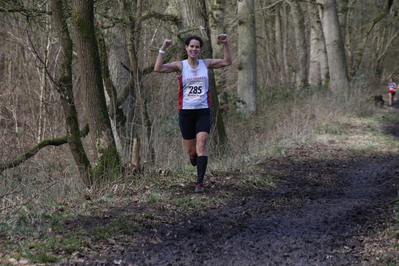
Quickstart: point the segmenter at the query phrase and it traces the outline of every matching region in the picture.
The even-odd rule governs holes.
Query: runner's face
[[[191,40],[188,46],[186,46],[186,50],[188,55],[188,57],[194,58],[198,58],[200,54],[201,49],[200,44],[201,43],[197,40],[193,40],[195,39]]]

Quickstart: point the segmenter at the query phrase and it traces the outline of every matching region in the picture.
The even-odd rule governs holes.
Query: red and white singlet
[[[198,68],[194,69],[189,65],[187,59],[182,62],[182,71],[181,76],[178,76],[179,86],[179,95],[178,99],[179,109],[201,109],[210,108],[210,95],[208,74],[208,70],[204,60],[199,60]]]
[[[388,92],[392,93],[395,92],[396,92],[395,85],[395,83],[391,82],[393,83],[389,83],[388,86]]]

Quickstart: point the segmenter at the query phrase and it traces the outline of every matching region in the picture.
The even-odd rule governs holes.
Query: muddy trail
[[[273,170],[282,173],[275,189],[255,189],[241,193],[225,206],[203,210],[194,214],[168,213],[167,209],[161,207],[151,209],[160,217],[173,216],[174,222],[160,223],[140,231],[133,241],[125,243],[109,243],[106,249],[96,253],[86,253],[67,265],[307,265],[379,265],[364,250],[366,238],[382,227],[387,219],[392,216],[392,210],[383,206],[397,197],[397,171],[399,164],[399,156],[369,157],[340,155],[340,150],[335,150],[335,160],[296,160],[292,158],[270,159],[259,165],[266,172]],[[147,206],[132,204],[113,210],[111,215],[116,215],[120,212],[142,212]],[[305,157],[309,151],[299,150],[294,154],[298,158]],[[212,195],[217,192],[218,187],[207,189],[205,194]],[[231,190],[239,189],[232,186]]]

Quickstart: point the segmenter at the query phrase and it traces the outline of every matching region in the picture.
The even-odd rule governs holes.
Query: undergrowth
[[[83,183],[76,178],[77,172],[69,167],[60,169],[57,162],[48,161],[47,165],[24,172],[19,169],[4,172],[0,179],[0,235],[3,240],[0,244],[0,256],[6,263],[10,257],[17,260],[27,260],[31,263],[53,263],[68,260],[71,256],[88,248],[94,248],[105,240],[131,241],[142,228],[148,228],[162,222],[174,222],[173,215],[162,217],[155,215],[151,208],[161,208],[170,213],[177,212],[188,213],[209,207],[218,207],[227,205],[229,201],[240,195],[249,195],[259,189],[272,189],[278,182],[279,172],[272,169],[266,171],[257,165],[267,159],[286,156],[288,150],[292,147],[303,145],[310,147],[314,144],[332,145],[363,156],[372,156],[378,153],[399,152],[399,145],[396,139],[384,131],[384,125],[398,123],[399,116],[396,110],[386,107],[377,109],[364,91],[352,91],[350,95],[339,95],[328,92],[325,88],[311,87],[299,92],[283,90],[276,88],[258,89],[259,105],[258,114],[250,117],[245,117],[232,107],[223,113],[228,134],[229,148],[221,154],[216,152],[217,147],[214,141],[210,141],[210,161],[206,178],[208,193],[197,195],[193,193],[196,171],[194,167],[188,166],[188,158],[183,149],[174,116],[166,122],[154,126],[159,130],[159,142],[155,141],[155,145],[159,150],[159,159],[155,165],[145,167],[143,172],[125,175],[103,187],[86,189]],[[143,206],[142,213],[126,213],[115,216],[104,217],[105,210],[132,204]],[[317,154],[328,158],[329,154]]]

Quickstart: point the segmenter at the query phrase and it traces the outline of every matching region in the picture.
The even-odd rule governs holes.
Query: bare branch
[[[33,196],[24,203],[20,205],[18,209],[12,212],[18,212],[21,208],[29,203],[40,195],[45,191],[47,190],[59,182],[60,181],[55,181],[57,182],[54,182],[48,186],[46,187],[38,193],[37,194]],[[7,208],[0,209],[0,211],[2,211],[11,207],[11,206]]]
[[[366,24],[366,29],[362,36],[363,40],[359,48],[358,47],[357,55],[354,62],[353,66],[350,72],[351,77],[355,76],[358,70],[363,57],[364,51],[365,48],[369,37],[371,32],[377,23],[381,21],[385,16],[385,15],[389,13],[392,7],[393,1],[394,0],[388,0],[384,9],[378,14],[375,17],[367,26]]]
[[[38,153],[41,149],[47,146],[59,146],[68,143],[67,136],[63,136],[63,137],[52,139],[43,140],[37,144],[29,150],[11,161],[0,163],[0,172],[4,171],[6,169],[13,168],[21,164]],[[81,137],[86,137],[89,131],[88,125],[84,125],[86,126],[81,130],[80,135],[81,133]]]
[[[255,10],[256,12],[264,10],[270,9],[283,2],[284,2],[284,0],[280,0],[276,2],[260,9]]]
[[[276,3],[271,4],[268,6],[255,10],[256,12],[260,11],[274,8],[275,6],[287,0],[279,0],[275,2]],[[314,1],[308,0],[296,0],[299,2],[304,2],[317,5],[321,5],[323,4]],[[289,2],[288,0],[287,2]]]
[[[6,8],[0,7],[0,12],[7,13],[21,13],[28,17],[30,17],[38,15],[43,15],[47,14],[48,15],[52,15],[52,13],[51,11],[47,11],[35,9],[17,8]]]
[[[173,24],[177,25],[177,26],[181,24],[181,20],[179,17],[172,15],[168,14],[154,13],[149,13],[143,15],[138,18],[138,23],[139,25],[141,21],[142,22],[151,18],[155,18],[162,21],[172,22]]]

